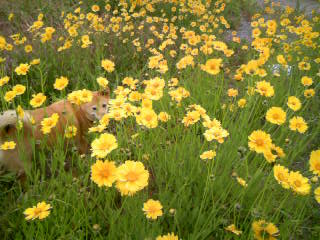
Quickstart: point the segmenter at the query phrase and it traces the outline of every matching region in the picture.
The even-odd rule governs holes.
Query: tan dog
[[[72,139],[80,154],[87,153],[89,145],[85,137],[85,135],[95,120],[99,120],[108,112],[109,91],[108,89],[103,92],[93,92],[93,97],[91,102],[80,105],[80,106],[73,104],[66,100],[62,100],[44,108],[41,108],[33,110],[25,111],[24,118],[22,119],[23,125],[22,129],[18,131],[17,128],[18,117],[15,110],[9,110],[1,114],[0,115],[0,145],[6,141],[14,141],[16,144],[15,149],[11,150],[0,150],[0,163],[9,170],[24,174],[24,169],[30,165],[33,154],[32,141],[39,143],[45,139],[48,146],[52,148],[57,141],[58,135],[64,137],[67,126],[75,126],[77,129],[76,135]],[[44,135],[41,130],[41,122],[44,118],[49,117],[56,112],[60,116],[56,125],[49,134]],[[72,146],[65,137],[65,146]],[[23,166],[25,162],[27,166]]]

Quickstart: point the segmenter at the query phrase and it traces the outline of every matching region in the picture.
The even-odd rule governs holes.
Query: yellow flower
[[[97,83],[98,83],[100,87],[105,88],[107,88],[108,84],[108,80],[106,78],[102,77],[98,77],[97,79]]]
[[[237,177],[236,179],[239,184],[244,187],[247,187],[248,185],[244,179],[240,177]]]
[[[200,156],[200,158],[204,160],[207,159],[212,159],[216,156],[216,152],[212,150],[207,151],[203,152]]]
[[[159,236],[155,239],[158,240],[179,240],[178,237],[179,236],[177,236],[173,233],[169,233],[166,235]]]
[[[41,132],[42,130],[43,134],[47,134],[50,133],[52,128],[55,127],[59,119],[59,115],[57,113],[53,113],[50,117],[44,118],[41,122]]]
[[[25,48],[25,52],[27,53],[32,52],[32,48],[33,49],[31,45],[26,45]]]
[[[229,134],[226,130],[221,127],[213,127],[205,131],[204,135],[207,141],[217,140],[219,143],[223,143],[224,142],[224,138],[225,138],[230,135]]]
[[[318,203],[320,204],[320,187],[317,187],[314,191],[315,198]]]
[[[26,75],[30,67],[30,65],[26,63],[25,64],[21,63],[18,67],[15,68],[15,73],[16,71],[17,75]]]
[[[224,229],[231,232],[239,236],[240,235],[242,234],[242,231],[238,230],[237,229],[235,225],[236,224],[232,224],[228,226]]]
[[[40,59],[34,59],[29,63],[32,65],[36,65],[40,64]]]
[[[62,91],[60,90],[62,90],[68,85],[69,81],[66,77],[61,76],[60,78],[56,78],[54,85],[54,89]]]
[[[171,119],[171,117],[168,113],[164,112],[160,112],[158,115],[158,119],[162,122],[166,122]]]
[[[293,131],[298,131],[299,133],[303,133],[307,131],[308,127],[307,123],[305,121],[302,117],[294,117],[289,120],[289,128]]]
[[[201,65],[201,69],[212,75],[215,75],[219,73],[220,72],[220,68],[222,65],[222,59],[220,58],[218,59],[211,59],[207,60],[205,65]]]
[[[26,215],[25,219],[28,220],[33,220],[37,218],[38,218],[41,220],[47,217],[50,213],[51,205],[44,202],[41,202],[31,208],[27,208],[24,212],[25,216]]]
[[[310,171],[314,172],[313,173],[318,175],[319,177],[320,175],[320,149],[316,150],[315,150],[311,152],[309,161],[310,167]]]
[[[143,108],[142,108],[139,115],[136,116],[136,120],[139,125],[142,125],[148,128],[156,128],[158,125],[158,117],[156,113],[155,113],[153,109]]]
[[[143,99],[141,103],[142,108],[151,109],[152,109],[152,100],[148,99]]]
[[[0,79],[0,87],[1,87],[9,82],[10,78],[11,77],[5,76],[1,78]]]
[[[114,71],[115,64],[111,61],[107,59],[105,59],[101,61],[101,65],[106,71],[110,73]]]
[[[282,108],[278,107],[273,107],[269,109],[266,114],[266,120],[274,124],[281,125],[286,121],[286,112],[283,111]]]
[[[288,99],[287,106],[288,104],[288,107],[294,111],[298,111],[301,107],[301,103],[299,99],[298,98],[294,96],[290,96]]]
[[[290,188],[289,181],[289,170],[286,168],[278,164],[273,167],[274,175],[275,179],[277,180],[279,184],[281,184],[283,188],[288,189]]]
[[[249,140],[248,146],[249,145],[250,150],[253,150],[257,152],[257,153],[261,153],[265,152],[266,149],[270,149],[272,144],[272,140],[269,134],[268,134],[261,130],[256,130],[255,132],[254,130],[248,138]]]
[[[298,66],[299,70],[310,70],[311,66],[310,63],[302,61],[303,62],[299,62]]]
[[[12,90],[17,94],[15,95],[21,95],[25,92],[26,88],[24,85],[18,84],[14,86]]]
[[[5,94],[4,98],[6,102],[11,102],[16,96],[16,92],[12,90],[13,91],[7,91]]]
[[[190,111],[190,113],[189,111],[183,119],[182,122],[186,128],[187,127],[190,125],[194,124],[200,120],[200,116],[201,116],[199,112],[197,111]]]
[[[309,86],[312,85],[313,81],[312,78],[305,76],[304,75],[301,79],[301,83],[305,86]]]
[[[264,239],[272,240],[276,240],[279,235],[279,231],[277,227],[272,223],[269,223],[264,220],[260,220],[258,221],[254,221],[252,225],[252,227],[254,234],[254,238],[260,240],[266,240]]]
[[[117,169],[115,163],[112,161],[105,161],[98,160],[95,164],[91,166],[91,177],[92,181],[96,183],[99,187],[105,186],[107,187],[111,187],[112,185],[116,180],[116,173]]]
[[[161,201],[150,199],[148,201],[144,203],[143,208],[144,214],[146,214],[146,217],[154,220],[163,215],[162,206],[160,202]]]
[[[238,94],[238,90],[236,89],[231,88],[227,90],[229,91],[227,92],[229,97],[236,97]]]
[[[23,109],[19,104],[16,110],[18,114],[18,117],[21,119],[25,118],[24,117],[24,110]]]
[[[91,156],[95,156],[98,158],[102,158],[106,157],[109,153],[118,147],[117,141],[115,137],[111,134],[105,133],[103,134],[101,134],[99,138],[95,139],[91,144],[91,148],[92,152]]]
[[[304,92],[304,96],[307,98],[313,97],[315,94],[315,90],[313,89],[306,89]]]
[[[272,87],[270,83],[263,80],[264,81],[257,82],[256,87],[256,92],[257,92],[261,95],[267,97],[272,97],[274,94],[274,90],[273,85]]]
[[[13,13],[10,13],[8,17],[8,20],[11,21],[13,19],[14,15]]]
[[[305,195],[309,194],[311,188],[308,178],[304,177],[298,171],[296,172],[290,172],[288,181],[289,181],[290,186],[293,191],[301,195]]]
[[[13,150],[15,148],[16,144],[15,142],[11,141],[7,141],[3,143],[0,147],[1,150]]]
[[[71,138],[75,136],[76,136],[77,132],[77,128],[74,126],[68,126],[65,131],[65,137],[67,138]]]
[[[93,5],[91,8],[93,12],[96,12],[100,10],[100,7],[97,5]]]
[[[46,97],[43,93],[39,93],[37,94],[33,94],[32,97],[33,97],[30,101],[30,105],[34,108],[39,107],[45,102],[46,98]]]
[[[247,100],[246,102],[246,99],[242,98],[243,99],[239,99],[239,101],[237,103],[240,108],[244,108],[246,104]]]
[[[93,95],[91,91],[84,89],[83,90],[79,90],[69,93],[67,98],[71,103],[79,105],[85,103],[91,102],[93,97]]]
[[[278,55],[277,58],[277,62],[282,65],[287,65],[287,62],[283,55]]]
[[[128,195],[130,196],[141,190],[147,186],[148,185],[149,173],[144,167],[144,166],[141,162],[137,162],[128,160],[129,161],[125,161],[125,163],[118,167],[117,174],[117,181],[116,186],[119,191],[120,191],[121,195]]]

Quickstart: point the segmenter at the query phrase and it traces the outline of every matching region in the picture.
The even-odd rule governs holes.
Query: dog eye
[[[94,110],[94,112],[97,108],[95,106],[91,108]]]
[[[103,104],[102,107],[105,108],[107,107],[107,104]]]

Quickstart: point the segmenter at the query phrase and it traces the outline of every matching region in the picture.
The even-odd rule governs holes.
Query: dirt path
[[[273,2],[278,3],[280,2],[280,5],[283,9],[287,6],[291,6],[289,7],[296,8],[297,6],[297,2],[299,2],[299,7],[298,9],[303,12],[304,12],[307,17],[311,17],[312,16],[312,12],[313,10],[320,14],[320,2],[316,0],[273,0]],[[247,42],[251,43],[252,39],[251,34],[251,30],[252,30],[250,22],[245,17],[241,16],[241,23],[238,29],[237,30],[237,36],[239,36],[242,40],[246,40]],[[232,37],[231,32],[232,31],[228,31],[225,36],[226,41],[230,41]],[[262,8],[264,5],[264,0],[257,0],[257,2]]]

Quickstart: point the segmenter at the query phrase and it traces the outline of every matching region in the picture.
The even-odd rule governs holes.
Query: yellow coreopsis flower
[[[149,218],[150,218],[154,220],[161,216],[162,216],[163,213],[162,208],[163,208],[160,202],[161,201],[150,199],[148,201],[144,203],[143,208],[144,213],[148,219]]]
[[[26,45],[25,48],[25,52],[27,53],[32,52],[32,48],[33,49],[31,45]]]
[[[5,76],[1,78],[0,79],[0,87],[1,87],[9,82],[10,78],[9,76]]]
[[[67,138],[71,138],[75,136],[76,136],[77,132],[77,128],[74,126],[68,126],[65,130],[65,137]]]
[[[13,91],[7,91],[5,94],[4,98],[6,102],[11,102],[16,96],[16,92],[12,90]]]
[[[288,99],[287,103],[288,107],[294,111],[298,111],[301,107],[301,103],[299,99],[298,98],[294,96],[290,96]]]
[[[30,65],[26,63],[25,64],[21,63],[18,67],[15,68],[15,73],[16,71],[17,75],[26,75],[30,67]]]
[[[168,113],[164,112],[160,112],[158,115],[158,119],[162,122],[166,122],[170,120],[171,117]]]
[[[193,124],[194,124],[200,120],[200,116],[201,116],[199,112],[197,111],[189,111],[191,112],[187,112],[186,116],[183,118],[182,123],[183,123],[185,127],[187,127]]]
[[[294,117],[289,120],[289,128],[293,131],[298,131],[299,133],[303,133],[307,131],[308,127],[307,123],[305,121],[302,117]]]
[[[15,95],[21,95],[25,92],[26,88],[24,85],[18,84],[14,86],[12,90],[17,94]]]
[[[250,150],[256,151],[258,153],[262,153],[271,148],[272,144],[272,140],[269,134],[268,134],[261,130],[256,130],[255,132],[254,130],[248,138],[249,140],[248,146],[249,145]]]
[[[97,80],[97,82],[101,88],[107,88],[108,84],[109,83],[107,79],[103,77],[98,77]]]
[[[279,184],[281,184],[283,188],[288,189],[290,188],[289,181],[289,170],[286,168],[278,164],[273,167],[274,175],[275,178]]]
[[[309,179],[305,177],[302,176],[299,171],[295,172],[290,172],[288,181],[290,186],[293,191],[301,195],[305,195],[309,194],[311,187],[311,186],[309,183]]]
[[[38,107],[40,107],[45,101],[47,97],[42,93],[37,93],[39,94],[33,94],[32,97],[33,97],[30,101],[30,105],[35,108]]]
[[[57,113],[53,113],[50,117],[44,118],[41,122],[41,130],[43,134],[48,134],[50,133],[52,128],[55,127],[59,119],[59,115]]]
[[[0,147],[1,150],[13,150],[15,148],[16,144],[14,141],[7,141],[3,143]]]
[[[54,89],[62,91],[60,90],[62,90],[68,85],[69,81],[67,77],[61,76],[60,78],[56,78],[54,85]]]
[[[315,198],[318,203],[320,204],[320,187],[317,187],[314,191]]]
[[[136,116],[136,120],[139,125],[142,125],[148,128],[154,128],[158,126],[158,117],[156,113],[155,113],[153,109],[146,108],[142,108],[140,111],[140,114]]]
[[[26,220],[33,220],[38,218],[41,220],[47,217],[50,213],[51,205],[44,202],[41,202],[31,208],[27,208],[24,212]]]
[[[248,185],[244,179],[240,177],[237,177],[236,179],[239,184],[244,187],[247,187]]]
[[[260,220],[258,221],[254,221],[252,225],[252,227],[254,234],[254,238],[258,240],[262,240],[266,239],[271,240],[276,240],[279,235],[279,231],[277,227],[272,223],[269,223],[264,220]]]
[[[30,65],[36,65],[40,64],[40,59],[33,59],[30,63]]]
[[[274,89],[272,85],[270,83],[263,80],[264,81],[257,82],[256,86],[256,90],[255,91],[259,93],[261,95],[267,97],[272,97],[274,94]]]
[[[107,59],[105,59],[101,61],[101,65],[106,71],[110,73],[114,71],[115,67],[115,64],[111,61]]]
[[[166,235],[159,236],[155,239],[158,240],[179,240],[178,236],[177,236],[173,233],[169,233]]]
[[[220,72],[220,68],[222,65],[222,59],[220,58],[218,59],[210,59],[206,61],[205,65],[201,65],[201,69],[212,75],[215,75],[219,73]]]
[[[240,108],[244,108],[247,102],[246,99],[242,98],[243,99],[239,99],[237,103]]]
[[[283,111],[282,108],[278,107],[273,107],[269,109],[266,114],[266,120],[274,124],[281,125],[286,121],[286,112]]]
[[[111,187],[112,185],[116,180],[116,175],[117,169],[115,163],[112,161],[104,161],[98,160],[95,164],[91,166],[91,177],[92,181],[96,183],[99,187],[105,186],[107,187]]]
[[[95,156],[99,158],[103,158],[107,156],[110,152],[118,147],[117,141],[115,137],[111,134],[105,133],[101,135],[100,136],[100,137],[94,140],[91,144],[91,148],[92,152],[91,156]]]
[[[309,170],[313,172],[313,173],[318,175],[319,177],[320,175],[320,149],[316,150],[315,150],[311,152],[309,161],[310,167],[310,169]]]
[[[309,86],[312,85],[313,81],[312,78],[311,78],[307,76],[303,76],[301,79],[301,83],[305,86]]]
[[[130,196],[141,190],[147,186],[148,185],[149,173],[144,167],[144,165],[140,162],[133,161],[127,160],[129,161],[125,161],[125,163],[118,167],[117,174],[117,181],[116,186],[119,191],[120,191],[121,195],[128,195]]]
[[[216,152],[212,150],[207,151],[203,152],[200,156],[200,158],[204,160],[206,159],[210,159],[210,160],[214,158],[216,156]]]
[[[239,236],[240,235],[242,234],[242,231],[238,230],[237,229],[235,225],[236,224],[232,224],[228,226],[224,229],[231,232]]]

